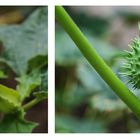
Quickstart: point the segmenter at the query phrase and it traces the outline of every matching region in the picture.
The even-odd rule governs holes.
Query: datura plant
[[[97,52],[95,49],[86,37],[81,31],[71,18],[64,8],[60,6],[56,6],[55,9],[56,19],[60,25],[61,25],[71,38],[79,49],[83,55],[91,65],[101,77],[110,87],[120,98],[134,113],[140,120],[140,101],[128,88],[125,84],[125,83],[121,81],[108,65],[105,62]],[[125,65],[124,64],[125,70],[125,74],[128,75],[129,79],[129,80],[133,85],[136,88],[140,88],[140,41],[139,37],[135,39],[134,39],[131,45],[132,51],[133,52],[128,52],[127,55],[126,59],[127,61]]]
[[[48,63],[47,58],[47,29],[47,7],[39,7],[22,23],[18,25],[0,25],[0,40],[3,45],[3,49],[0,56],[0,79],[4,79],[9,77],[8,71],[14,72],[16,76],[15,80],[16,80],[17,84],[16,89],[13,89],[1,84],[0,85],[0,111],[2,115],[0,122],[0,133],[28,133],[32,132],[34,128],[39,125],[35,122],[30,122],[25,119],[26,111],[31,108],[38,103],[46,99],[47,99],[47,91],[48,87],[47,76]]]

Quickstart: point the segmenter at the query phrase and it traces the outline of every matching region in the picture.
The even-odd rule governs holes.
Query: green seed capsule
[[[10,88],[4,86],[0,84],[0,112],[7,113],[9,113],[15,110],[16,109],[20,106],[20,97],[18,92]]]
[[[135,38],[129,46],[130,46],[132,50],[129,52],[130,51],[126,51],[126,62],[123,66],[123,72],[124,70],[123,74],[124,74],[125,76],[126,74],[129,79],[129,83],[131,83],[132,84],[134,88],[136,88],[140,89],[140,38],[138,37],[136,38]]]

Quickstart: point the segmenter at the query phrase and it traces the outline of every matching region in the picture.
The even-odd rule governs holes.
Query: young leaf
[[[18,92],[10,88],[6,87],[2,85],[0,85],[0,112],[7,113],[9,113],[15,110],[16,109],[18,109],[20,105],[20,96]]]
[[[31,122],[28,121],[24,119],[24,114],[25,116],[24,112],[18,112],[14,114],[9,114],[4,117],[4,118],[0,123],[0,133],[31,133],[33,129],[37,126],[37,123]]]
[[[41,84],[41,79],[40,74],[36,71],[34,71],[34,72],[28,75],[25,74],[18,78],[15,79],[19,82],[19,85],[17,87],[17,91],[20,93],[21,97],[22,100],[29,96],[32,91],[38,86]]]

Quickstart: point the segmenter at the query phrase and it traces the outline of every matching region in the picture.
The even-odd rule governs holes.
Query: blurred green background
[[[56,41],[56,47],[55,64],[56,62],[55,71],[55,79],[56,91],[55,95],[56,113],[55,127],[57,133],[95,133],[135,133],[140,132],[140,123],[134,115],[128,108],[115,94],[106,84],[89,64],[81,54],[73,42],[64,30],[56,23]],[[120,6],[68,6],[65,8],[83,32],[93,45],[97,51],[118,76],[122,81],[126,83],[127,79],[122,77],[119,73],[121,65],[124,61],[124,50],[129,50],[128,44],[130,43],[133,38],[139,34],[138,27],[138,22],[140,19],[140,7],[136,6]],[[140,99],[140,90],[134,90],[130,84],[127,84],[128,88]]]

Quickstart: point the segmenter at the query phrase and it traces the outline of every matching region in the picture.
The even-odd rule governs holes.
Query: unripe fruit
[[[134,88],[136,88],[140,89],[140,38],[138,37],[136,38],[135,38],[129,46],[130,46],[132,50],[130,51],[126,51],[126,62],[123,66],[124,71],[123,74],[127,76],[129,80],[129,81],[127,82],[132,84]]]

